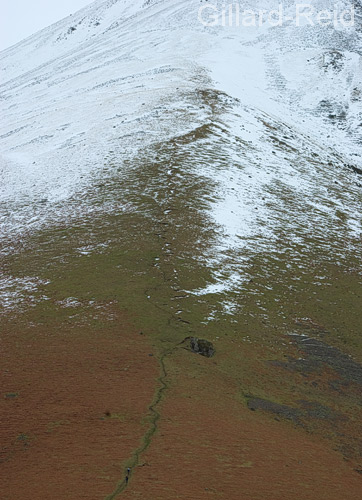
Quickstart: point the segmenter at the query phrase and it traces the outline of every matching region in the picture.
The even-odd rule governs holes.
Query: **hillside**
[[[283,3],[285,22],[279,27],[266,22],[259,26],[204,26],[199,18],[222,11],[224,2],[212,1],[213,10],[198,0],[97,0],[84,9],[0,53],[1,69],[0,187],[1,261],[0,288],[0,341],[4,355],[1,458],[5,472],[1,488],[4,498],[99,498],[188,499],[213,497],[244,500],[358,499],[361,479],[361,422],[362,346],[361,342],[362,62],[362,6],[354,1],[355,22],[328,26],[294,22],[295,1]],[[211,341],[215,354],[210,358],[193,352],[196,338]],[[243,4],[243,8],[270,11],[280,3],[260,0]],[[312,1],[316,13],[330,7],[330,2]],[[339,14],[352,5],[343,0],[336,3]],[[124,481],[127,466],[132,468],[129,482]],[[28,490],[19,480],[20,470]]]

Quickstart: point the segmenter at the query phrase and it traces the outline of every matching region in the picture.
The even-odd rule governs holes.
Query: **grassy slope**
[[[26,248],[5,259],[5,269],[14,276],[36,275],[51,282],[37,295],[46,294],[49,300],[42,301],[15,319],[2,319],[4,332],[18,332],[17,342],[31,337],[34,343],[39,332],[59,338],[65,329],[71,346],[71,336],[93,339],[117,330],[120,316],[126,315],[129,326],[119,326],[125,334],[114,337],[113,349],[122,349],[128,331],[138,333],[137,349],[144,353],[149,349],[164,366],[165,373],[145,370],[145,377],[153,383],[144,390],[142,381],[139,389],[148,403],[134,417],[138,423],[134,428],[133,451],[119,452],[119,485],[110,499],[121,493],[131,498],[200,498],[212,494],[222,498],[240,498],[240,488],[245,485],[247,498],[315,498],[313,491],[319,488],[319,498],[349,498],[357,498],[360,463],[360,383],[341,357],[339,372],[325,354],[304,353],[300,343],[287,335],[292,332],[318,338],[361,361],[360,312],[360,265],[357,256],[349,255],[344,265],[333,264],[334,240],[323,254],[311,235],[308,249],[290,248],[290,252],[249,256],[247,272],[250,280],[243,290],[229,295],[236,305],[234,317],[223,314],[216,294],[200,297],[184,291],[204,287],[212,278],[212,269],[207,266],[205,256],[218,231],[203,211],[212,192],[207,180],[194,174],[191,166],[209,131],[200,128],[196,135],[158,146],[130,167],[128,176],[116,176],[95,187],[88,195],[102,202],[111,199],[128,206],[128,210],[82,221],[69,227],[48,229],[30,237]],[[184,350],[179,344],[189,334],[208,339],[215,343],[216,357],[208,360]],[[135,469],[126,492],[122,493],[124,466],[151,465]],[[27,419],[16,408],[12,416],[20,431]],[[104,243],[105,247],[84,255],[79,252],[80,247]],[[62,307],[60,301],[73,296],[79,303],[73,308]],[[182,464],[188,478],[186,482],[177,470],[176,459]],[[219,320],[208,322],[204,320],[215,310]],[[16,469],[17,454],[7,462]],[[316,276],[324,276],[324,286],[317,284]],[[117,483],[114,470],[107,484]],[[39,364],[51,362],[39,353]],[[66,476],[75,473],[63,469],[58,474]],[[95,493],[89,492],[83,498],[99,498]],[[119,387],[127,382],[119,372]],[[243,474],[256,464],[252,476]],[[106,365],[102,364],[96,368],[100,376]],[[279,479],[272,485],[273,469]],[[299,253],[303,265],[293,257]],[[60,488],[57,499],[66,494]]]

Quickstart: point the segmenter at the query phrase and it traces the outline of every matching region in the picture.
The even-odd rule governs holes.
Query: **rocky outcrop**
[[[213,344],[209,341],[204,339],[200,339],[196,337],[186,337],[182,343],[184,347],[190,350],[195,353],[199,354],[205,357],[211,358],[215,354],[215,350]]]

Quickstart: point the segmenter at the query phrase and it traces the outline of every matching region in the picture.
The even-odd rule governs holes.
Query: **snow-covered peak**
[[[354,238],[362,232],[359,214],[360,192],[353,169],[361,168],[362,81],[360,4],[355,0],[356,18],[353,26],[296,24],[294,17],[297,2],[290,0],[283,2],[285,21],[278,27],[267,22],[249,26],[222,24],[227,2],[216,0],[208,4],[200,0],[98,0],[78,12],[0,53],[1,69],[0,102],[2,119],[0,133],[0,216],[4,237],[10,246],[13,236],[70,217],[80,218],[91,210],[120,210],[120,206],[94,204],[87,196],[90,187],[119,170],[125,176],[131,159],[161,144],[206,126],[218,128],[204,146],[198,169],[218,187],[209,211],[224,230],[222,248],[245,246],[256,250],[270,248],[277,233],[287,226],[291,238],[304,240],[306,220],[299,217],[303,206],[310,206],[315,219],[308,231],[333,231],[337,213],[343,212],[346,234]],[[243,3],[242,7],[258,13],[278,9],[279,1],[257,0]],[[207,26],[200,21],[201,12],[205,15],[218,14],[220,22]],[[315,12],[330,8],[330,1],[311,1]],[[333,6],[339,13],[351,6],[347,0],[340,0]],[[212,144],[219,153],[216,157]]]

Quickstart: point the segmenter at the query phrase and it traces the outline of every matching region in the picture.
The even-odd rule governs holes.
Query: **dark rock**
[[[354,165],[347,165],[347,167],[353,171],[355,173],[359,175],[362,175],[362,170]]]
[[[193,352],[209,358],[210,358],[215,354],[215,350],[213,345],[211,342],[204,339],[200,339],[195,337],[186,337],[182,343],[189,349]]]

